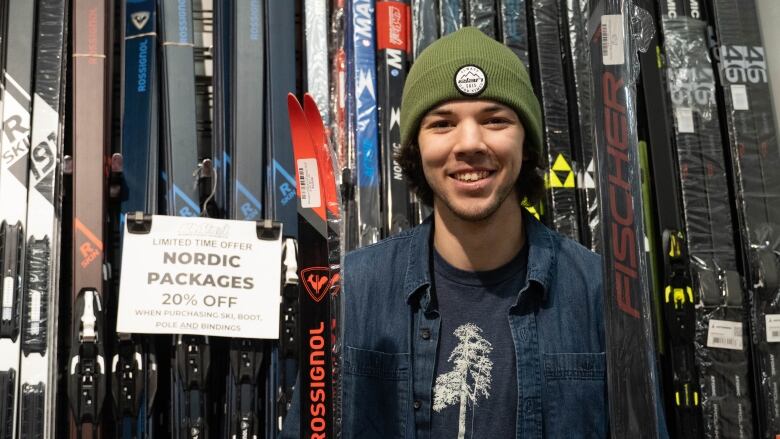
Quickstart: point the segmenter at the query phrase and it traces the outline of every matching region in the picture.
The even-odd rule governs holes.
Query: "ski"
[[[328,5],[326,0],[306,0],[304,11],[305,15],[306,57],[306,82],[308,91],[314,98],[321,110],[321,117],[326,125],[329,125],[330,89],[328,55]]]
[[[36,67],[31,127],[29,183],[28,192],[25,272],[26,277],[22,303],[22,347],[19,422],[19,437],[54,437],[56,408],[58,315],[61,200],[61,169],[59,165],[63,150],[65,69],[67,17],[67,3],[63,0],[43,0],[38,2],[37,29]]]
[[[545,205],[548,221],[553,229],[575,240],[580,240],[579,206],[577,202],[575,170],[573,166],[571,142],[569,134],[568,107],[559,33],[559,9],[557,0],[533,0],[532,7],[534,34],[534,60],[537,66],[536,88],[541,99],[544,130],[544,148],[548,165],[545,175],[547,194]]]
[[[691,6],[708,6],[710,20],[715,26],[715,44],[712,48],[713,61],[717,67],[718,94],[723,107],[721,122],[724,138],[728,139],[728,150],[731,160],[731,184],[735,198],[735,207],[743,256],[741,262],[748,289],[748,297],[752,297],[750,313],[753,372],[758,410],[758,437],[770,438],[780,434],[780,376],[774,371],[780,352],[778,332],[776,324],[780,310],[777,299],[780,292],[779,265],[777,254],[780,244],[780,179],[776,172],[780,162],[780,153],[777,149],[777,135],[771,103],[765,54],[758,27],[755,1],[740,2],[721,0],[712,0],[704,5],[691,1]]]
[[[568,97],[571,141],[573,146],[572,156],[576,166],[576,193],[578,198],[580,225],[580,242],[592,250],[600,252],[598,206],[595,179],[593,124],[592,94],[590,86],[592,79],[589,67],[589,47],[587,34],[588,0],[565,0],[565,12],[561,9],[562,21],[565,27],[561,30],[569,36],[564,39],[564,50],[567,60],[565,67],[567,81],[572,85],[568,89]]]
[[[330,289],[338,280],[337,273],[331,273],[328,247],[327,196],[320,164],[317,141],[312,135],[303,109],[295,96],[290,94],[288,98],[288,108],[296,168],[299,224],[299,242],[303,243],[298,252],[298,276],[302,283],[299,289],[300,379],[301,410],[300,427],[301,437],[330,437],[333,433],[333,424],[332,359]]]
[[[294,269],[296,241],[298,237],[295,167],[293,152],[290,147],[291,143],[290,124],[286,110],[288,92],[295,92],[299,86],[296,80],[299,66],[295,55],[299,37],[296,32],[296,2],[266,1],[265,17],[273,17],[267,20],[266,35],[265,106],[266,184],[265,216],[283,224],[282,232],[285,243],[286,267],[285,284],[283,288],[283,311],[285,318],[281,320],[290,326],[298,316],[296,300],[297,274]],[[281,424],[291,399],[293,382],[296,371],[297,345],[293,349],[289,339],[281,344],[284,361],[279,361],[279,354],[275,347],[271,355],[266,398],[267,437],[274,437],[281,429]]]
[[[100,437],[104,401],[107,389],[107,360],[105,352],[106,334],[104,330],[103,308],[106,280],[104,233],[106,144],[109,138],[108,56],[107,38],[109,34],[108,18],[111,13],[110,5],[102,0],[83,0],[74,2],[72,16],[72,103],[73,125],[72,130],[73,160],[72,165],[73,181],[72,194],[73,208],[72,277],[72,323],[68,372],[68,393],[71,409],[70,438],[87,438]]]
[[[342,413],[342,404],[343,400],[341,380],[342,356],[341,331],[342,304],[340,296],[341,282],[342,250],[341,235],[342,231],[341,212],[341,201],[335,178],[337,174],[337,167],[334,160],[334,154],[328,142],[323,122],[319,115],[319,111],[313,96],[304,94],[304,113],[306,117],[310,133],[316,147],[318,171],[322,182],[328,229],[327,245],[328,253],[329,282],[327,294],[330,302],[331,360],[331,376],[332,396],[331,400],[334,437],[341,437]]]
[[[381,228],[381,196],[377,123],[377,115],[375,31],[376,27],[374,2],[370,0],[353,0],[347,18],[349,22],[347,44],[351,47],[352,63],[348,75],[353,106],[356,165],[356,184],[355,193],[357,205],[358,245],[363,246],[377,242],[380,238]]]
[[[412,48],[413,58],[416,59],[422,51],[439,38],[438,13],[436,0],[411,0],[412,28]]]
[[[515,53],[521,60],[530,74],[529,45],[526,0],[500,0],[500,11],[502,36],[501,41]]]
[[[439,27],[442,36],[455,32],[463,26],[465,22],[463,4],[461,0],[438,0],[439,20]]]
[[[265,182],[262,173],[264,158],[263,140],[265,52],[264,45],[266,39],[265,2],[260,0],[247,1],[225,2],[218,11],[217,20],[225,26],[219,30],[220,49],[230,52],[219,55],[219,59],[227,62],[219,71],[226,75],[218,84],[221,89],[217,95],[223,97],[219,104],[224,120],[224,165],[229,165],[226,179],[221,184],[227,189],[226,218],[250,221],[261,221],[264,217],[262,202]],[[225,412],[222,434],[226,437],[264,437],[267,423],[274,424],[273,415],[266,421],[266,408],[276,403],[266,391],[266,380],[263,372],[268,371],[271,360],[271,347],[269,342],[247,339],[229,339],[228,344],[228,368],[226,377]]]
[[[467,25],[476,27],[488,36],[495,39],[501,35],[497,28],[497,19],[496,0],[465,0],[466,16],[466,21]]]
[[[121,124],[120,151],[112,156],[112,168],[116,171],[121,171],[121,184],[119,220],[120,230],[124,230],[125,216],[138,212],[157,214],[158,187],[157,183],[159,168],[157,61],[157,25],[156,2],[152,0],[124,0],[122,9]],[[139,335],[118,333],[116,337],[115,351],[111,364],[113,402],[117,425],[117,438],[138,438],[153,437],[153,423],[152,408],[157,389],[158,371],[157,357],[151,338]],[[117,260],[121,268],[121,251],[117,251]]]
[[[659,405],[655,397],[658,385],[655,369],[653,331],[646,268],[636,123],[633,76],[634,45],[630,30],[632,3],[618,0],[601,0],[594,3],[588,23],[594,98],[595,152],[600,204],[602,255],[604,262],[604,292],[607,374],[610,427],[612,437],[656,438],[658,434]]]
[[[195,82],[193,38],[192,2],[188,0],[163,0],[158,3],[160,16],[160,32],[162,64],[163,142],[163,174],[166,214],[181,216],[198,216],[201,212],[195,174],[198,167],[198,135],[196,123]],[[173,351],[170,370],[172,437],[190,439],[210,437],[215,426],[211,422],[211,401],[209,394],[211,348],[208,336],[176,335],[173,341]]]
[[[662,302],[662,325],[665,342],[662,352],[666,409],[668,423],[672,437],[702,437],[701,412],[701,393],[698,370],[695,363],[695,299],[684,222],[677,161],[672,140],[674,135],[668,109],[664,72],[661,64],[660,27],[654,2],[647,0],[636,2],[651,14],[654,25],[659,31],[655,32],[648,51],[639,55],[641,67],[641,82],[640,97],[644,105],[640,107],[639,136],[648,142],[656,207],[652,209],[661,239],[655,238],[655,247],[660,250],[655,262],[661,273],[654,293]]]
[[[23,0],[7,1],[7,18],[6,61],[3,72],[2,109],[3,132],[0,138],[0,197],[3,201],[0,207],[0,219],[3,229],[3,257],[0,266],[3,283],[0,319],[0,391],[0,437],[14,438],[18,434],[20,361],[22,314],[25,245],[28,181],[28,158],[30,146],[30,123],[32,82],[35,6],[33,2]]]
[[[295,26],[295,2],[266,1],[266,17],[274,17],[267,22],[266,37],[266,87],[268,91],[265,109],[267,155],[267,172],[268,186],[266,190],[267,216],[283,223],[283,233],[285,237],[297,237],[297,217],[295,202],[295,179],[293,154],[289,147],[291,141],[290,126],[285,112],[287,93],[297,89],[296,79],[297,67],[295,56],[296,39]]]
[[[385,237],[399,232],[410,227],[410,191],[395,157],[400,147],[400,108],[402,92],[408,66],[409,44],[409,28],[410,12],[408,2],[382,1],[376,3],[378,62],[377,95],[379,99],[380,159],[382,172],[382,207],[383,219],[382,236]]]
[[[708,53],[705,24],[697,0],[662,4],[661,10],[667,85],[674,116],[674,132],[685,218],[687,252],[691,260],[691,270],[699,304],[696,315],[695,361],[699,371],[704,435],[708,437],[719,435],[745,437],[753,437],[751,395],[748,387],[749,377],[747,348],[743,341],[747,336],[748,323],[745,318],[742,283],[737,270],[737,248],[734,242],[731,212],[727,196],[728,184],[714,92],[714,74]],[[723,328],[732,328],[732,334],[723,334]]]

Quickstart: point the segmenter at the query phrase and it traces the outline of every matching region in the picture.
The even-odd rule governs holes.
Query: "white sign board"
[[[183,334],[264,339],[279,339],[279,329],[282,242],[280,233],[273,239],[259,239],[256,222],[183,217],[153,216],[149,233],[130,232],[126,223],[123,238],[117,329],[119,333]]]

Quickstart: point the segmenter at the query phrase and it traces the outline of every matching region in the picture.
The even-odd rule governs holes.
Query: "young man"
[[[433,43],[415,62],[406,81],[401,110],[402,149],[398,160],[421,201],[433,206],[433,215],[418,227],[347,255],[343,270],[343,438],[607,438],[608,431],[606,372],[602,302],[602,272],[600,258],[580,245],[546,228],[520,206],[524,198],[534,202],[544,188],[538,167],[542,140],[540,107],[523,64],[509,49],[473,28],[464,28]],[[283,437],[299,437],[297,397]]]

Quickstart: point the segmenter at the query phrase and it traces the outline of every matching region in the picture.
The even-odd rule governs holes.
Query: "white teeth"
[[[475,172],[470,172],[458,173],[453,176],[459,181],[470,182],[477,181],[487,177],[490,173],[487,171],[479,171]]]

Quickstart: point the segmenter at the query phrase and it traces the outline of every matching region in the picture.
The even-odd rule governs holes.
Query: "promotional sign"
[[[121,333],[184,334],[231,337],[270,339],[278,339],[281,271],[281,225],[277,223],[264,224],[247,221],[161,216],[146,216],[142,221],[134,220],[132,213],[127,219],[124,232],[117,331]]]

